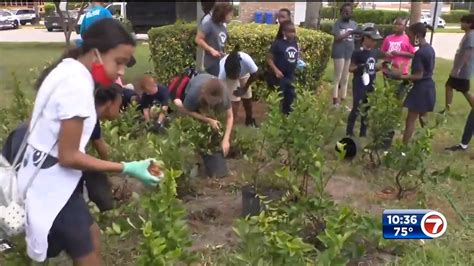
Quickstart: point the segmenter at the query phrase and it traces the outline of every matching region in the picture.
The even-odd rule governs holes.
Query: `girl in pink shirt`
[[[391,62],[393,68],[400,71],[404,74],[408,74],[409,71],[410,61],[413,56],[415,52],[415,48],[410,44],[408,36],[405,33],[406,23],[406,19],[402,18],[397,18],[394,22],[394,34],[387,36],[384,40],[381,49],[385,56],[387,61]]]

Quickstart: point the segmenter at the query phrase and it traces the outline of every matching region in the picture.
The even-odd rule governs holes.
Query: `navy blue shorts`
[[[63,249],[73,260],[89,254],[94,251],[94,246],[90,232],[90,227],[94,222],[87,205],[82,194],[82,182],[78,182],[80,183],[66,204],[58,214],[50,230],[48,237],[48,246],[47,257],[49,258],[58,256]]]
[[[422,113],[433,112],[435,106],[436,100],[436,95],[435,84],[433,80],[429,79],[415,82],[412,88],[408,93],[404,103],[404,107],[407,107],[409,111],[413,112]]]

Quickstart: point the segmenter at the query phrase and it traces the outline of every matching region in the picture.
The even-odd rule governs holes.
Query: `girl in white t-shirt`
[[[97,120],[94,98],[94,89],[97,84],[108,88],[118,77],[123,76],[126,66],[135,50],[135,41],[119,23],[113,19],[104,19],[95,23],[84,33],[82,46],[71,50],[56,64],[46,69],[37,82],[38,91],[31,121],[29,126],[31,133],[28,139],[28,144],[18,174],[19,193],[26,193],[27,224],[25,229],[28,255],[35,261],[42,262],[48,257],[54,257],[64,250],[73,260],[75,265],[101,265],[100,242],[100,229],[93,220],[78,186],[83,170],[123,173],[136,177],[143,182],[150,185],[157,185],[159,180],[148,172],[150,160],[121,163],[116,163],[98,159],[86,154],[85,149]],[[28,188],[28,183],[38,167],[42,168]]]

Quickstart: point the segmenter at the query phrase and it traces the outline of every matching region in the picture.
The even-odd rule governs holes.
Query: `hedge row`
[[[444,14],[441,15],[441,16],[446,22],[447,23],[460,23],[460,20],[462,16],[470,14],[471,13],[467,10],[452,10],[451,12]]]
[[[365,23],[370,22],[378,24],[392,24],[396,17],[408,17],[409,13],[405,11],[381,10],[372,10],[354,9],[353,14],[353,18],[356,22],[361,23]],[[321,12],[321,19],[337,19],[339,16],[339,9],[332,7],[324,7]]]
[[[148,32],[151,58],[154,64],[155,73],[160,82],[167,84],[173,76],[183,71],[185,67],[195,65],[195,59],[196,47],[194,40],[196,33],[196,23],[178,23],[173,25],[164,26],[152,29]],[[302,57],[307,64],[306,69],[297,75],[297,81],[306,83],[309,86],[313,86],[323,75],[330,56],[331,47],[333,38],[329,35],[320,31],[298,28],[297,32],[300,48],[303,52]],[[231,51],[235,44],[239,44],[242,51],[248,53],[255,61],[258,66],[262,69],[266,69],[266,55],[277,31],[277,25],[257,24],[253,23],[245,24],[234,22],[228,25],[229,35],[229,39],[226,50]]]

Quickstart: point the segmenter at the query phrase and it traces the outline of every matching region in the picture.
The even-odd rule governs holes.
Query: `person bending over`
[[[233,115],[236,119],[241,100],[244,107],[246,118],[244,123],[248,126],[252,126],[257,127],[256,121],[253,117],[252,108],[252,91],[250,86],[258,79],[258,68],[253,59],[246,52],[239,52],[239,48],[237,45],[234,50],[227,56],[221,59],[220,66],[219,79],[224,81],[227,86],[232,103]]]
[[[224,134],[221,145],[224,156],[228,154],[230,147],[230,138],[233,126],[233,114],[232,107],[228,90],[223,82],[219,80],[215,77],[209,74],[204,73],[196,76],[191,79],[188,84],[185,91],[185,97],[183,101],[179,99],[175,99],[174,102],[180,112],[190,116],[202,122],[210,125],[215,130],[221,130],[221,123],[214,117],[208,117],[211,112],[219,114],[220,113],[225,114],[226,118],[226,125]]]

